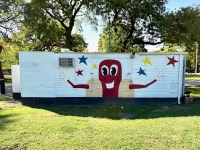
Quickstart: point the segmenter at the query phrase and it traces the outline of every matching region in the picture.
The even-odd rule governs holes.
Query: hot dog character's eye
[[[118,66],[114,64],[114,66],[113,64],[110,68],[110,75],[116,76],[116,75],[118,72]]]
[[[102,75],[108,75],[109,70],[107,66],[103,65],[101,69]]]

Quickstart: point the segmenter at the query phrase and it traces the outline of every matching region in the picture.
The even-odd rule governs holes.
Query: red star
[[[178,61],[174,59],[174,55],[172,58],[168,57],[167,57],[169,60],[168,64],[166,65],[168,65],[172,64],[173,66],[173,68],[174,66],[175,68],[174,63],[178,62]]]
[[[83,76],[82,72],[84,71],[82,70],[78,70],[77,72],[76,70],[77,76],[82,75]]]

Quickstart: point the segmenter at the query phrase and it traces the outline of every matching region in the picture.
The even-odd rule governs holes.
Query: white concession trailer
[[[185,56],[186,52],[158,52],[136,53],[82,53],[68,52],[64,53],[44,52],[19,52],[19,65],[12,66],[13,82],[13,97],[20,98],[23,103],[30,104],[93,104],[138,105],[136,104],[178,104],[182,103],[182,98],[184,93],[185,61],[186,63]]]

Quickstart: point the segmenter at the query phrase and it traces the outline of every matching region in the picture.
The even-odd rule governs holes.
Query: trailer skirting
[[[49,105],[113,105],[122,106],[129,105],[127,106],[136,105],[151,105],[170,104],[178,104],[178,100],[177,96],[176,98],[109,98],[91,97],[60,97],[55,98],[31,97],[23,97],[18,101],[21,101],[23,105],[42,105],[40,104]],[[182,103],[182,99],[181,97],[181,101]]]

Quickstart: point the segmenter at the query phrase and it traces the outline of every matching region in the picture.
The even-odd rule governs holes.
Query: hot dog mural
[[[110,104],[115,101],[119,104],[125,103],[130,104],[145,104],[162,102],[160,103],[181,103],[181,97],[184,92],[184,78],[186,62],[185,56],[187,52],[152,53],[135,53],[134,57],[129,53],[80,53],[68,52],[64,53],[42,52],[20,52],[19,55],[20,68],[18,72],[20,76],[20,79],[15,81],[20,81],[20,90],[17,94],[21,94],[21,96],[26,102],[38,100],[38,102],[53,103],[77,104],[88,103],[106,103]]]
[[[88,81],[87,83],[83,84],[74,84],[72,80],[68,77],[67,73],[60,72],[60,79],[62,79],[66,82],[71,85],[71,88],[76,89],[86,89],[86,97],[103,97],[107,98],[128,97],[133,97],[134,95],[134,89],[142,89],[147,88],[153,84],[155,84],[164,77],[163,73],[157,69],[156,72],[155,78],[153,79],[149,82],[145,84],[134,84],[132,80],[128,79],[122,79],[122,77],[123,67],[127,67],[126,66],[122,66],[121,62],[119,60],[111,59],[104,59],[99,63],[98,68],[98,77],[97,79],[93,78],[89,80]],[[86,59],[87,60],[88,59],[84,55],[78,59],[80,59],[80,60],[79,64],[83,63],[83,64],[87,65]],[[145,65],[146,64],[152,65],[150,60],[147,56],[143,61]],[[135,73],[137,73],[140,75],[146,75],[145,70],[144,70],[140,67],[139,71]],[[170,60],[167,65],[172,64],[174,67],[174,63],[179,61],[175,61],[174,58],[167,58]],[[76,71],[77,76],[83,76],[83,71],[85,70],[78,69],[78,71]],[[94,63],[93,68],[97,68],[97,67],[96,63],[95,65]],[[123,94],[123,89],[126,93],[127,94]],[[93,95],[90,93],[94,92],[95,94]],[[95,86],[98,87],[95,91]]]

